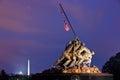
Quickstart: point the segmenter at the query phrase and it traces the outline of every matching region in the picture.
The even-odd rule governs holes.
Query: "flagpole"
[[[59,3],[60,8],[64,14],[67,20],[72,31],[75,37],[77,37],[77,36],[69,20],[61,4]]]

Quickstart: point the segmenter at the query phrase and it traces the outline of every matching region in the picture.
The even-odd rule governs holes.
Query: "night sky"
[[[0,0],[0,70],[4,68],[7,73],[17,73],[21,70],[25,74],[27,70],[27,59],[31,59],[31,73],[37,73],[49,68],[51,68],[52,64],[60,57],[64,49],[67,42],[71,40],[73,40],[74,36],[71,30],[67,32],[65,31],[62,17],[59,9],[59,5],[57,4],[61,3],[63,6],[70,20],[72,25],[81,41],[84,42],[89,49],[95,52],[95,54],[92,60],[92,65],[96,65],[97,66],[101,69],[105,62],[113,55],[120,51],[120,1],[118,0]]]

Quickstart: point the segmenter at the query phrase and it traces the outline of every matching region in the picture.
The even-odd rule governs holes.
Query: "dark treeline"
[[[103,74],[104,73],[108,73],[113,74],[113,80],[120,80],[120,52],[119,52],[114,56],[110,57],[110,58],[104,65],[102,69]]]
[[[9,80],[9,76],[10,75],[6,74],[5,70],[1,70],[0,75],[0,80]]]

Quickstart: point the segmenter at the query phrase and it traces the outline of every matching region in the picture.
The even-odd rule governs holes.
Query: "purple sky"
[[[101,69],[103,65],[111,56],[120,51],[119,49],[120,47],[120,1],[118,0],[64,0],[0,0],[0,69],[4,69],[9,73],[15,73],[20,71],[21,69],[26,74],[27,62],[28,57],[31,61],[31,72],[33,73],[40,72],[51,67],[51,66],[61,55],[64,49],[66,44],[68,41],[73,39],[73,35],[71,31],[67,32],[65,31],[63,23],[63,19],[61,18],[61,14],[60,12],[58,2],[62,3],[67,14],[77,34],[81,41],[85,43],[87,47],[95,52],[95,54],[93,58],[92,64],[97,66]]]

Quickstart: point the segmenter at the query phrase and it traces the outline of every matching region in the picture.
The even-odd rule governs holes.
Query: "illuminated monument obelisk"
[[[28,60],[27,70],[28,68],[27,72],[28,70],[27,75],[30,76],[30,60],[28,58]]]

